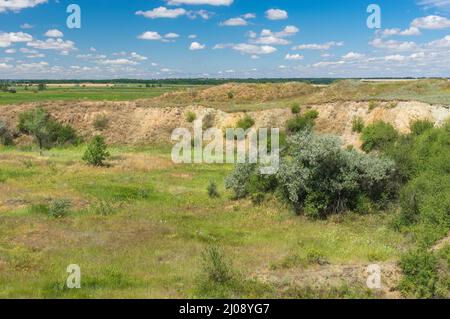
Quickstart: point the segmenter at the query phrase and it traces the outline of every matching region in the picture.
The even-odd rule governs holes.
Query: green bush
[[[299,114],[301,110],[300,105],[298,103],[294,103],[291,107],[291,110],[292,114]]]
[[[236,127],[239,128],[246,130],[250,129],[255,123],[254,119],[249,115],[247,113],[245,116],[238,121]]]
[[[49,215],[55,218],[60,218],[64,217],[68,215],[71,204],[70,200],[64,199],[56,199],[58,200],[53,200],[50,205],[48,211]]]
[[[6,146],[10,146],[13,145],[13,139],[12,135],[6,126],[1,120],[0,123],[0,143]]]
[[[197,118],[195,112],[190,111],[186,113],[186,121],[190,123],[194,122],[196,119]]]
[[[309,130],[313,128],[315,124],[315,120],[316,120],[319,114],[316,110],[311,110],[306,112],[302,117],[298,115],[291,119],[287,121],[286,126],[287,131],[291,134],[297,133],[300,132],[304,130]]]
[[[352,132],[354,132],[361,133],[364,128],[364,122],[362,118],[360,117],[354,117],[352,121]]]
[[[41,108],[37,108],[19,114],[19,119],[18,128],[20,132],[33,136],[37,141],[40,151],[45,148],[50,148],[55,145],[76,144],[79,140],[75,130],[68,125],[63,125],[52,118],[48,112]]]
[[[222,250],[215,246],[210,246],[204,251],[202,256],[203,264],[203,268],[208,280],[214,283],[224,284],[232,280],[233,276],[233,273],[231,265],[225,258],[224,254]]]
[[[379,105],[380,104],[376,101],[370,101],[369,104],[369,111],[371,111],[378,107]]]
[[[433,128],[434,128],[434,123],[428,120],[415,120],[417,121],[412,121],[410,124],[410,129],[412,134],[417,136],[421,135],[425,132]]]
[[[93,126],[96,130],[101,131],[102,131],[108,128],[109,122],[109,120],[106,115],[99,115],[97,116],[96,116],[93,122]]]
[[[398,133],[392,125],[388,123],[382,121],[378,121],[366,127],[362,130],[362,134],[361,138],[363,143],[362,144],[362,149],[367,152],[375,150],[385,150],[392,144],[396,141],[398,137]]]
[[[217,188],[217,184],[215,182],[211,181],[209,182],[207,189],[208,195],[210,198],[214,198],[219,197],[218,189]]]
[[[361,197],[363,196],[381,206],[385,206],[387,200],[393,198],[397,195],[398,184],[395,180],[395,165],[393,161],[343,149],[339,139],[335,137],[316,134],[308,131],[304,131],[290,138],[285,153],[281,159],[280,167],[277,175],[260,175],[257,165],[245,164],[237,165],[235,171],[226,178],[226,187],[233,190],[236,198],[240,198],[259,193],[269,193],[278,190],[282,196],[298,213],[302,212],[311,218],[324,218],[333,213],[337,213],[350,209],[357,209],[361,203]]]
[[[95,136],[89,143],[85,152],[82,159],[89,164],[95,166],[103,166],[105,161],[110,155],[107,150],[107,146],[102,136]]]
[[[433,298],[440,297],[436,295],[436,285],[438,281],[438,277],[437,268],[438,270],[437,258],[431,252],[423,251],[413,251],[404,255],[401,259],[400,266],[404,275],[399,285],[399,287],[403,294],[407,296],[412,296],[418,298]]]

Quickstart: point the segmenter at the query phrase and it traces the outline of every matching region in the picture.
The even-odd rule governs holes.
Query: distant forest
[[[108,83],[115,84],[131,84],[182,85],[218,85],[228,83],[275,83],[298,82],[305,82],[313,84],[329,84],[337,80],[344,80],[341,78],[264,78],[258,79],[254,78],[238,79],[200,78],[194,78],[190,79],[153,79],[149,80],[135,79],[128,79],[86,80],[88,79],[80,80],[49,80],[45,79],[37,80],[28,80],[24,79],[20,80],[7,80],[9,79],[0,80],[0,82],[6,82],[9,84],[18,84],[31,83],[36,84],[40,83],[51,84],[66,84],[89,83],[93,83],[104,84]],[[361,78],[351,78],[355,80],[361,80]],[[376,78],[379,79],[393,79],[391,78]],[[412,78],[402,78],[405,79],[414,79]]]

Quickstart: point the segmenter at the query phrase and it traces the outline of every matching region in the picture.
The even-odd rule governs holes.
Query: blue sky
[[[0,0],[0,78],[103,78],[236,77],[311,77],[450,76],[450,0],[240,0],[11,0]],[[68,29],[66,8],[71,2],[81,7],[81,29]],[[366,23],[368,17],[367,6],[373,3],[381,8],[381,29],[369,29]]]

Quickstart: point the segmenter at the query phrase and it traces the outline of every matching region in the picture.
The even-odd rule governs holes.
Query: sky
[[[123,78],[149,79],[162,78],[241,78],[292,77],[299,78],[324,77],[450,77],[450,0],[192,0],[0,0],[0,79],[100,79]],[[66,10],[70,4],[76,4],[80,10],[80,20],[75,19]],[[372,3],[380,9],[379,19],[371,15],[377,12],[367,10]],[[80,28],[73,27],[73,23],[80,21]]]

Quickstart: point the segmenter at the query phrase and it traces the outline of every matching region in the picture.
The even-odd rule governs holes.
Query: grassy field
[[[313,221],[297,216],[273,198],[258,207],[246,201],[233,201],[223,186],[223,180],[233,167],[226,165],[173,165],[168,147],[114,148],[108,167],[100,168],[89,167],[81,161],[84,146],[47,151],[42,157],[35,151],[0,147],[0,298],[24,297],[43,298],[112,298],[129,297],[150,298],[217,297],[304,297],[302,287],[297,294],[288,295],[285,290],[255,281],[249,281],[245,289],[230,292],[202,286],[204,275],[201,256],[207,246],[216,245],[222,248],[226,256],[245,278],[253,278],[260,272],[279,268],[301,270],[316,266],[307,262],[309,255],[315,254],[333,265],[395,260],[408,245],[403,236],[389,227],[393,212],[370,215],[348,214],[325,221]],[[69,290],[65,288],[66,268],[70,264],[79,264],[82,275],[82,289]],[[64,218],[50,217],[44,208],[55,199],[67,199],[71,201],[70,211]],[[220,198],[210,198],[205,190],[210,181],[217,182]],[[364,293],[355,293],[344,290],[330,296],[351,297],[368,296]],[[313,292],[307,296],[318,296]]]
[[[56,101],[88,100],[91,101],[122,101],[139,99],[156,97],[167,92],[186,88],[186,86],[173,86],[151,87],[148,88],[143,85],[117,85],[110,87],[85,87],[81,86],[65,87],[49,87],[45,90],[40,91],[35,87],[29,87],[26,89],[23,87],[15,87],[17,93],[0,92],[0,105],[33,102]]]

